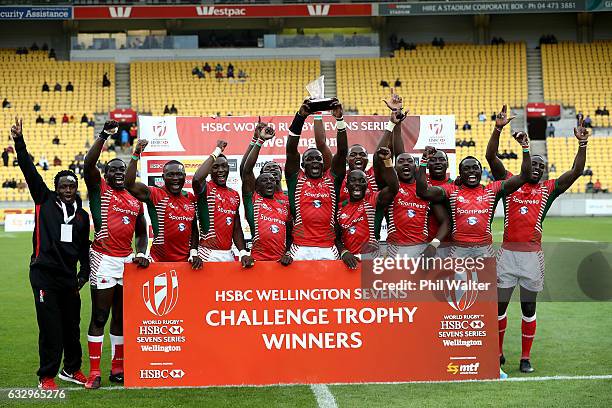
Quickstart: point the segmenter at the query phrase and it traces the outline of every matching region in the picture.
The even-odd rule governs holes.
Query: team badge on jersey
[[[478,221],[476,217],[472,216],[467,218],[467,221],[469,225],[475,225]]]
[[[457,199],[459,202],[464,203],[469,202],[469,200],[467,200],[462,196],[458,196]]]
[[[227,225],[231,225],[232,223],[232,217],[226,217],[226,223]]]
[[[407,212],[408,217],[411,218],[415,217],[416,213],[413,209],[408,209]]]
[[[357,228],[355,226],[351,226],[348,230],[348,233],[352,235],[356,233]]]
[[[349,218],[348,214],[344,213],[343,212],[340,216],[340,219],[345,219]]]
[[[275,234],[279,233],[280,229],[277,225],[274,224],[270,226],[270,229],[273,234]]]
[[[319,200],[314,200],[313,202],[313,206],[316,208],[320,208],[322,205],[321,201]]]
[[[185,232],[186,227],[184,223],[179,223],[178,226],[179,231],[183,232],[184,230]]]
[[[521,207],[520,208],[520,214],[524,215],[528,213],[528,208],[527,206],[523,206]]]

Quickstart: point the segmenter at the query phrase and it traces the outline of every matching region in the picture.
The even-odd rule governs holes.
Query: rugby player
[[[285,177],[287,182],[291,213],[294,221],[291,255],[294,260],[337,260],[339,256],[335,243],[335,234],[336,190],[335,180],[329,169],[325,167],[323,154],[316,148],[307,148],[302,157],[300,170],[300,155],[298,151],[299,140],[305,120],[311,114],[312,110],[309,106],[309,100],[305,100],[294,118],[289,129],[289,136],[286,147]],[[337,123],[338,135],[338,151],[348,149],[346,137],[346,125],[342,117],[342,109],[339,103],[334,106]],[[335,171],[343,171],[346,166],[340,155],[336,154],[331,165]]]
[[[126,173],[126,187],[131,194],[140,201],[146,203],[154,234],[154,238],[150,252],[151,259],[155,262],[190,262],[193,269],[202,269],[202,259],[197,255],[198,235],[198,229],[196,215],[196,199],[193,194],[183,190],[186,174],[184,165],[176,160],[170,160],[163,166],[163,176],[164,186],[160,188],[144,184],[136,181],[137,164],[142,153],[148,144],[148,140],[140,139],[137,143]]]
[[[253,172],[261,146],[264,142],[273,138],[275,134],[271,126],[261,129],[260,136],[252,147],[244,163],[242,178],[242,188],[245,216],[251,228],[252,240],[251,256],[258,261],[279,261],[285,267],[293,262],[289,252],[291,241],[291,219],[288,201],[285,196],[280,200],[276,198],[277,178],[270,172],[262,171],[256,179]]]
[[[378,192],[366,193],[368,182],[365,172],[358,169],[350,171],[347,180],[347,187],[350,195],[349,200],[342,203],[337,213],[337,239],[336,246],[340,252],[342,261],[351,269],[356,269],[358,265],[358,260],[362,254],[369,254],[374,257],[378,255],[378,242],[377,231],[379,231],[385,208],[392,202],[399,189],[399,184],[397,175],[393,165],[391,149],[385,147],[379,147],[376,154],[384,164],[380,177],[384,180],[385,187]],[[399,121],[393,112],[392,119]],[[380,171],[377,166],[376,171]]]
[[[201,258],[207,262],[233,262],[235,258],[231,248],[233,242],[239,251],[239,258],[244,268],[253,266],[254,262],[246,248],[239,212],[240,198],[238,192],[230,188],[226,184],[229,173],[229,165],[227,159],[222,153],[227,145],[225,141],[219,140],[214,151],[199,167],[193,177],[193,188],[198,196],[198,217],[200,221],[201,231],[198,252]],[[210,173],[211,181],[205,181]]]
[[[107,121],[84,159],[84,179],[87,187],[95,231],[95,236],[90,251],[91,272],[90,276],[92,309],[88,333],[88,346],[90,362],[90,373],[85,387],[89,389],[99,388],[101,383],[100,362],[105,326],[111,311],[110,334],[112,361],[109,381],[123,383],[123,276],[125,264],[134,262],[140,267],[147,267],[149,262],[145,255],[148,243],[147,230],[142,204],[125,189],[126,164],[120,159],[116,158],[109,161],[104,167],[104,177],[102,178],[96,166],[105,143],[107,139],[117,132],[119,124],[114,121]],[[132,251],[132,241],[136,233],[136,257]]]
[[[503,199],[505,212],[505,223],[503,243],[499,251],[497,260],[499,348],[500,365],[504,364],[503,344],[507,321],[506,311],[514,288],[519,284],[522,316],[522,351],[519,366],[521,372],[529,373],[534,371],[530,359],[530,353],[536,330],[536,300],[538,292],[543,291],[544,273],[544,256],[541,245],[543,221],[554,200],[569,188],[582,174],[585,166],[587,145],[589,135],[581,120],[578,127],[574,128],[574,134],[578,141],[578,149],[572,168],[557,179],[541,180],[546,168],[546,160],[537,154],[531,157],[532,172],[528,182],[518,190]],[[504,180],[513,175],[505,169],[502,161],[497,157],[500,135],[504,126],[514,118],[508,118],[505,105],[497,116],[495,126],[487,147],[486,158],[496,180]]]

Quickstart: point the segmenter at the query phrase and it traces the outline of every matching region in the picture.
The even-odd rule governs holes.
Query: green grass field
[[[612,379],[582,379],[492,382],[373,385],[330,385],[329,389],[338,407],[373,406],[557,406],[612,406]],[[532,352],[532,362],[537,372],[527,375],[518,372],[518,360],[520,356],[520,306],[514,302],[508,311],[509,321],[505,345],[507,361],[505,368],[511,379],[528,379],[532,377],[612,375],[612,302],[544,302],[538,305],[538,329]],[[27,266],[31,250],[31,233],[14,234],[0,233],[0,258],[5,260],[0,288],[1,312],[0,347],[0,406],[15,405],[5,397],[9,387],[35,387],[38,358],[37,347],[37,329]],[[65,402],[21,402],[40,406],[58,404],[83,407],[93,406],[168,407],[197,406],[265,407],[269,406],[308,407],[317,406],[317,400],[309,386],[296,386],[145,390],[125,390],[119,387],[95,391],[69,390]],[[565,280],[575,286],[576,274],[558,272],[572,262],[578,262],[572,248],[612,240],[612,218],[549,218],[545,224],[545,241],[563,243],[558,249],[558,265],[547,265],[547,280]],[[86,345],[86,330],[90,315],[89,291],[82,290],[82,344]],[[102,365],[102,371],[108,373],[110,362],[107,336]],[[612,277],[592,271],[606,288]],[[500,240],[501,220],[496,220],[494,227],[496,240]],[[83,372],[88,372],[88,363],[85,345]],[[107,378],[103,378],[104,385],[108,385]]]

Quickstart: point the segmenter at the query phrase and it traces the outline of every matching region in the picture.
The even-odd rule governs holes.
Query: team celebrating
[[[530,154],[529,139],[525,131],[511,134],[523,150],[520,174],[512,175],[497,156],[501,131],[512,119],[505,105],[497,116],[485,157],[496,181],[482,185],[482,163],[470,155],[460,161],[458,179],[448,178],[449,161],[446,152],[427,146],[419,159],[405,150],[400,125],[406,117],[401,97],[393,93],[385,102],[390,111],[389,120],[373,154],[370,168],[367,148],[358,144],[350,145],[341,103],[336,99],[329,110],[335,121],[337,148],[334,155],[327,144],[322,118],[313,109],[310,99],[303,102],[289,127],[284,174],[288,192],[282,191],[282,167],[274,161],[265,162],[257,176],[254,171],[263,143],[275,137],[275,129],[260,120],[238,170],[242,179],[242,194],[227,186],[230,167],[224,152],[228,142],[221,140],[193,175],[193,193],[185,191],[186,167],[174,159],[163,165],[163,188],[136,182],[138,160],[149,142],[139,139],[129,164],[115,158],[106,164],[101,175],[96,166],[106,140],[119,130],[116,122],[108,121],[85,157],[84,175],[95,232],[92,244],[89,240],[89,216],[77,194],[78,177],[67,169],[57,174],[53,191],[47,187],[29,157],[19,119],[11,129],[19,164],[36,206],[30,276],[39,328],[39,388],[56,389],[55,376],[96,390],[102,383],[100,365],[105,327],[110,315],[111,370],[109,381],[123,383],[123,272],[127,262],[144,269],[152,262],[189,262],[194,269],[206,268],[206,262],[240,262],[246,269],[261,261],[279,262],[284,267],[301,260],[341,260],[349,269],[356,269],[363,256],[458,257],[497,256],[498,309],[500,366],[505,363],[503,345],[509,299],[519,284],[522,316],[522,352],[519,370],[532,373],[530,354],[536,328],[536,299],[544,283],[544,259],[541,246],[543,221],[553,201],[576,181],[585,167],[588,132],[581,122],[574,130],[579,145],[573,167],[557,179],[541,181],[547,167],[544,157]],[[78,292],[89,280],[91,287],[91,319],[88,330],[89,376],[81,372],[80,319],[80,298]],[[505,212],[503,244],[495,254],[491,227],[496,205],[501,199]],[[316,147],[298,152],[301,132],[309,115],[313,115]],[[244,237],[239,208],[241,200],[252,237],[250,251]],[[148,254],[148,238],[144,202],[154,237]],[[386,251],[379,243],[383,220],[387,225]]]

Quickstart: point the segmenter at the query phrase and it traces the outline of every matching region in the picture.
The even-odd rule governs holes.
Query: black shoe
[[[521,359],[520,362],[520,371],[524,373],[530,373],[534,372],[534,369],[532,367],[529,359]]]
[[[500,366],[504,365],[506,361],[504,354],[501,354],[499,358],[500,360]]]
[[[111,374],[109,376],[109,381],[116,383],[124,383],[124,373],[122,372],[114,374],[111,371]]]

